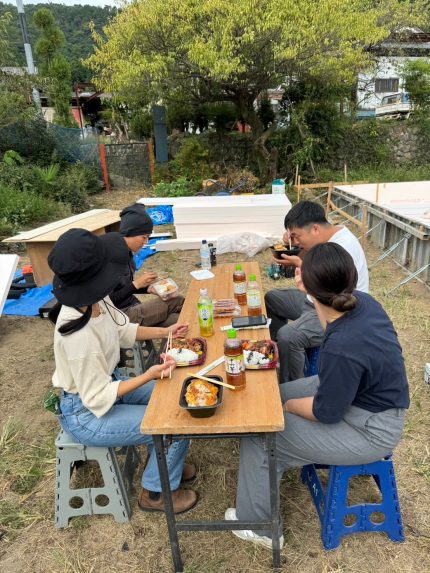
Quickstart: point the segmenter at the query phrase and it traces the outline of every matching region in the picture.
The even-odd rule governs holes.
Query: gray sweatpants
[[[293,414],[285,413],[285,429],[276,435],[277,469],[277,488],[279,497],[279,487],[283,473],[288,469],[314,463],[333,465],[356,465],[374,462],[390,453],[400,440],[404,421],[404,409],[392,409],[379,413],[374,413],[352,406],[345,415],[341,422],[334,424],[326,424],[310,421]],[[258,437],[249,437],[241,439],[239,473],[236,506],[237,519],[248,521],[259,520],[270,520],[270,507],[268,457],[264,442]],[[318,387],[318,375],[298,380],[280,386],[283,404],[287,399],[314,396]],[[272,537],[269,530],[257,534]]]
[[[280,383],[296,380],[304,376],[305,349],[320,346],[323,340],[324,332],[314,307],[302,292],[297,289],[274,289],[265,294],[265,301],[268,315],[272,320],[270,327],[271,338],[277,342],[279,352],[280,372]]]

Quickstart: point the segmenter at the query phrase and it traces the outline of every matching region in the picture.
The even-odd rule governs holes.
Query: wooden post
[[[333,189],[333,183],[334,182],[330,181],[328,187],[327,200],[326,213],[326,217],[327,219],[330,211],[330,207],[331,197]]]
[[[110,189],[108,173],[106,161],[105,150],[105,146],[103,143],[99,143],[98,146],[100,161],[102,173],[103,180],[105,184],[107,193],[108,192],[110,192]]]
[[[345,161],[344,166],[344,181],[347,182],[347,165]]]
[[[297,163],[296,167],[294,181],[294,185],[297,185],[298,179],[298,172],[299,166]]]
[[[155,160],[153,146],[152,140],[149,140],[147,144],[148,148],[149,164],[151,179],[152,180],[154,179],[155,171]]]
[[[297,182],[297,202],[301,201],[300,200],[301,190],[301,177],[302,176],[298,175]]]
[[[379,185],[381,184],[377,183],[376,188],[376,204],[378,204],[379,196]]]
[[[362,204],[362,232],[360,241],[363,249],[364,251],[366,247],[366,243],[367,235],[366,235],[368,228],[367,221],[368,209],[366,204]]]

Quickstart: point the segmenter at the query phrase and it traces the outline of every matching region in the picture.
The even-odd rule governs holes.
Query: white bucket
[[[284,180],[280,179],[276,179],[272,181],[272,194],[285,194],[285,184]]]
[[[430,384],[430,363],[426,363],[424,369],[424,381],[426,384]]]

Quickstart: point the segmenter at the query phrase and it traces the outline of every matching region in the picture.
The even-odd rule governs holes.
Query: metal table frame
[[[173,435],[153,435],[154,442],[165,506],[165,511],[175,573],[183,573],[183,566],[177,531],[221,531],[244,530],[257,530],[272,529],[272,565],[274,569],[280,569],[281,565],[280,556],[279,531],[279,497],[277,492],[276,475],[276,432],[268,432],[266,433],[246,433]],[[170,485],[165,454],[167,448],[172,439],[194,439],[248,437],[258,435],[265,440],[268,452],[271,512],[271,520],[263,522],[233,521],[224,520],[220,521],[177,521],[173,509]]]

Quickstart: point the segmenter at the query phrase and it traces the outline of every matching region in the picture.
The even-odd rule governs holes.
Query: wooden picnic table
[[[47,258],[57,240],[63,233],[72,228],[82,228],[92,232],[98,235],[111,231],[118,231],[120,218],[118,210],[100,209],[94,209],[84,213],[60,220],[14,236],[3,240],[10,243],[19,242],[23,242],[26,246],[26,250],[33,268],[33,274],[37,286],[43,286],[52,282],[53,274],[48,265]]]
[[[223,355],[223,344],[227,334],[220,331],[220,326],[231,323],[231,318],[215,319],[215,334],[207,339],[208,349],[205,364],[191,368],[178,368],[173,371],[171,380],[167,379],[157,381],[141,426],[142,433],[153,434],[166,508],[166,515],[175,571],[183,571],[177,532],[183,530],[187,531],[249,529],[273,529],[273,567],[280,567],[278,528],[279,511],[276,489],[276,432],[284,429],[284,419],[277,378],[275,370],[246,370],[246,388],[240,392],[224,388],[223,402],[211,418],[194,418],[179,406],[180,391],[187,371],[196,372]],[[271,521],[254,523],[223,521],[208,522],[202,521],[177,521],[173,512],[164,448],[171,438],[227,438],[261,434],[268,446],[271,496]],[[199,336],[197,312],[197,303],[200,288],[207,288],[210,298],[232,298],[234,264],[221,264],[211,269],[216,277],[202,281],[192,279],[179,320],[190,324],[189,337]],[[237,331],[240,339],[270,339],[269,328],[255,330],[247,329]],[[255,274],[261,289],[261,281],[258,263],[250,262],[242,265],[247,275]],[[214,369],[209,374],[221,374],[226,379],[223,363]],[[247,308],[242,306],[242,314],[246,314]],[[263,313],[265,311],[262,297]]]

